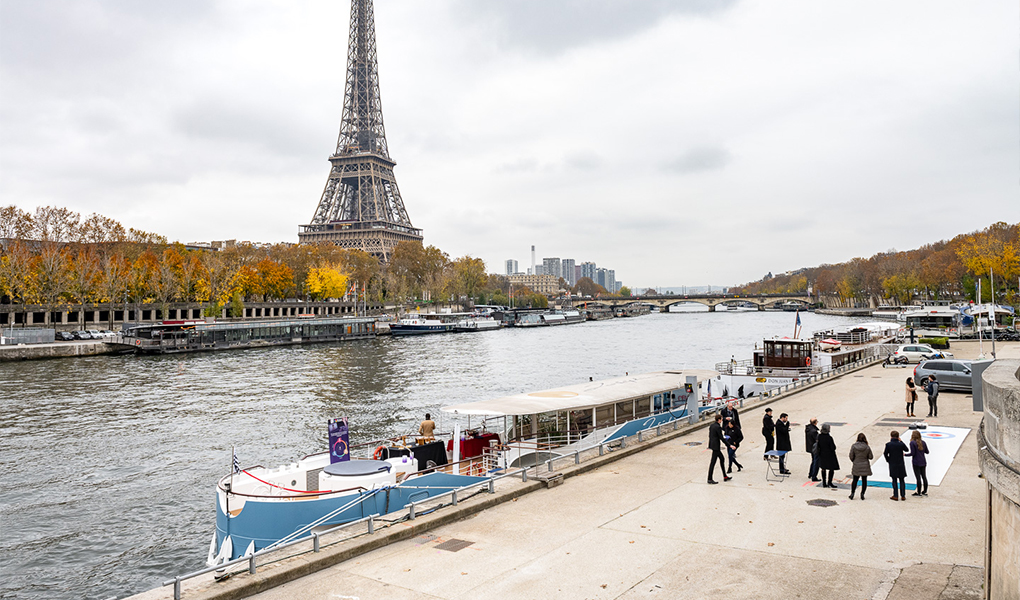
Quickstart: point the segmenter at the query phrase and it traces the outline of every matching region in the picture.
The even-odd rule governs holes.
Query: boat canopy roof
[[[441,407],[442,411],[454,414],[488,416],[514,416],[583,409],[649,396],[666,391],[682,388],[688,376],[696,376],[699,383],[719,376],[717,371],[702,369],[687,369],[680,371],[655,372],[582,383],[548,390],[517,394],[501,398]]]

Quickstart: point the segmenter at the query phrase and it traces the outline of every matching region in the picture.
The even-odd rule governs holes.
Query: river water
[[[682,368],[708,368],[731,357],[750,358],[753,345],[764,337],[793,335],[794,314],[770,312],[654,314],[558,327],[366,340],[354,342],[155,357],[107,356],[0,364],[0,598],[117,598],[156,587],[165,580],[203,566],[214,525],[214,484],[229,469],[233,446],[242,465],[274,466],[327,448],[326,419],[350,416],[352,444],[412,431],[427,410],[436,415],[442,405],[486,399],[637,372]],[[852,321],[846,318],[801,313],[805,333]]]

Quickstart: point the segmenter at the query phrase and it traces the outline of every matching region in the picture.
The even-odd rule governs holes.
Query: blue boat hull
[[[487,479],[479,477],[441,473],[432,473],[416,477],[396,486],[369,491],[308,500],[283,501],[279,500],[263,501],[249,499],[237,516],[227,517],[217,497],[216,548],[221,548],[226,537],[230,536],[232,544],[232,559],[243,556],[253,541],[256,552],[304,528],[333,511],[356,500],[362,499],[318,526],[337,525],[361,519],[374,514],[381,515],[404,509],[410,503],[433,497]]]

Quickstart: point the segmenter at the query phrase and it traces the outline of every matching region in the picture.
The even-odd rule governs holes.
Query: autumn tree
[[[21,240],[26,239],[33,228],[32,217],[30,213],[24,211],[13,205],[0,207],[0,239],[8,239]]]
[[[451,276],[449,280],[449,290],[455,298],[466,297],[470,299],[477,298],[479,293],[483,290],[487,280],[485,269],[485,263],[481,259],[464,256],[453,261],[450,266],[451,270]]]
[[[30,302],[34,295],[33,287],[35,282],[33,275],[32,266],[34,258],[31,252],[23,242],[16,241],[9,243],[0,259],[0,292],[9,297],[12,303],[21,304],[23,309]]]
[[[109,306],[108,316],[109,320],[109,329],[113,329],[114,313],[113,307],[115,303],[122,298],[126,299],[126,294],[129,278],[130,264],[120,255],[111,253],[103,257],[100,262],[97,279],[97,288],[101,300],[106,300]],[[123,321],[127,320],[126,308]]]
[[[601,294],[605,295],[608,293],[605,288],[597,284],[590,278],[585,277],[581,277],[575,285],[573,289],[573,293],[578,295],[594,297]]]
[[[93,250],[87,246],[81,248],[69,258],[67,269],[67,292],[71,299],[79,305],[78,320],[80,325],[84,325],[84,311],[86,302],[95,302],[98,290],[99,266],[97,258]]]
[[[348,276],[336,265],[325,265],[310,269],[304,286],[307,293],[315,300],[322,300],[330,298],[340,298],[347,293]]]
[[[44,244],[41,250],[34,258],[32,265],[32,272],[35,282],[33,288],[36,293],[36,299],[45,307],[46,313],[44,323],[50,323],[50,316],[60,302],[62,296],[66,291],[69,275],[68,262],[61,249],[57,244]]]

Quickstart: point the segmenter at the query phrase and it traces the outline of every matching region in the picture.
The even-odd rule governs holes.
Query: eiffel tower
[[[299,242],[331,242],[344,248],[365,250],[386,263],[399,241],[422,242],[421,230],[413,227],[405,209],[393,172],[396,163],[389,157],[380,98],[373,4],[372,0],[352,0],[344,105],[339,136],[335,153],[329,157],[331,168],[323,193],[310,223],[299,227]]]

